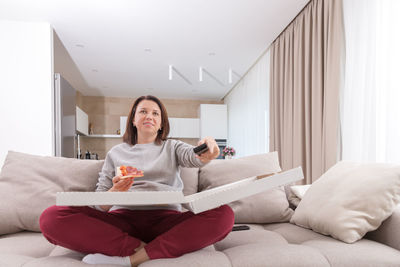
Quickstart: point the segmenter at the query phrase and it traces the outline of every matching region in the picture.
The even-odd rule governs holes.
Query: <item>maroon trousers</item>
[[[232,210],[229,206],[225,205],[218,208],[197,214],[190,212],[182,212],[171,210],[130,210],[124,209],[108,212],[104,212],[88,207],[74,207],[52,206],[46,209],[40,217],[40,226],[43,234],[50,242],[85,254],[94,253],[100,253],[112,256],[129,256],[134,254],[137,247],[143,242],[147,243],[145,249],[150,259],[178,257],[186,253],[192,252],[205,247],[223,239],[231,230],[234,222],[234,215]]]

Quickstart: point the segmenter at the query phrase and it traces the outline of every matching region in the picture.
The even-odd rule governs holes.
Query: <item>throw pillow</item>
[[[202,191],[220,186],[225,184],[234,182],[248,177],[274,173],[281,171],[277,152],[262,154],[227,160],[214,160],[200,169],[199,178],[199,190]],[[262,223],[283,222],[288,221],[293,213],[293,210],[289,208],[289,204],[283,187],[279,187],[233,202],[229,204],[235,213],[235,223]]]
[[[180,171],[180,176],[182,180],[184,185],[183,192],[184,195],[188,195],[196,193],[198,190],[198,176],[199,168],[193,168],[179,167]]]
[[[55,200],[56,192],[69,191],[94,191],[98,177],[98,174],[101,170],[103,163],[101,160],[81,160],[68,158],[39,156],[16,152],[9,151],[6,158],[0,174],[0,234],[14,233],[25,230],[36,231],[40,232],[39,222],[39,218],[43,210],[50,206],[55,204]]]
[[[369,231],[377,229],[383,221],[391,215],[396,206],[400,201],[400,165],[377,163],[366,164],[346,162],[340,162],[331,168],[316,181],[311,186],[300,202],[290,222],[303,227],[311,229],[319,233],[332,236],[347,243],[352,243],[360,239]]]
[[[297,207],[303,197],[307,191],[311,186],[312,185],[293,185],[295,186],[290,186],[290,192],[288,196],[289,203]]]

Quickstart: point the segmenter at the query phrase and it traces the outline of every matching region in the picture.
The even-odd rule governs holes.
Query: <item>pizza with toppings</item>
[[[143,177],[144,175],[143,171],[137,169],[136,167],[122,165],[117,168],[117,172],[116,174],[117,176],[121,176],[121,179],[132,177],[136,178],[137,177]]]

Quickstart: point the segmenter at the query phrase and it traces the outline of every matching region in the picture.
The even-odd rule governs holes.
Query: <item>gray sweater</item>
[[[96,191],[100,192],[107,191],[113,186],[112,179],[115,175],[115,171],[118,166],[125,165],[132,166],[144,172],[144,176],[135,178],[132,186],[128,191],[182,191],[183,187],[183,183],[180,177],[178,166],[187,167],[200,167],[206,165],[194,156],[193,146],[180,141],[168,139],[159,145],[152,143],[131,145],[124,143],[114,146],[107,154],[102,170],[99,175]],[[160,209],[168,209],[181,210],[181,205],[164,205],[162,206],[114,206],[109,210],[124,209],[139,210]]]

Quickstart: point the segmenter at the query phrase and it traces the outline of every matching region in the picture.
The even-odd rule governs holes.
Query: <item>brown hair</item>
[[[161,129],[157,131],[156,144],[161,144],[161,140],[162,141],[166,140],[169,133],[170,128],[169,124],[168,115],[165,107],[160,100],[156,97],[151,95],[143,96],[136,99],[131,109],[127,120],[126,131],[123,136],[123,142],[128,144],[133,145],[137,144],[137,128],[133,126],[133,122],[135,115],[137,107],[141,101],[145,100],[149,100],[155,102],[159,107],[161,111]]]

